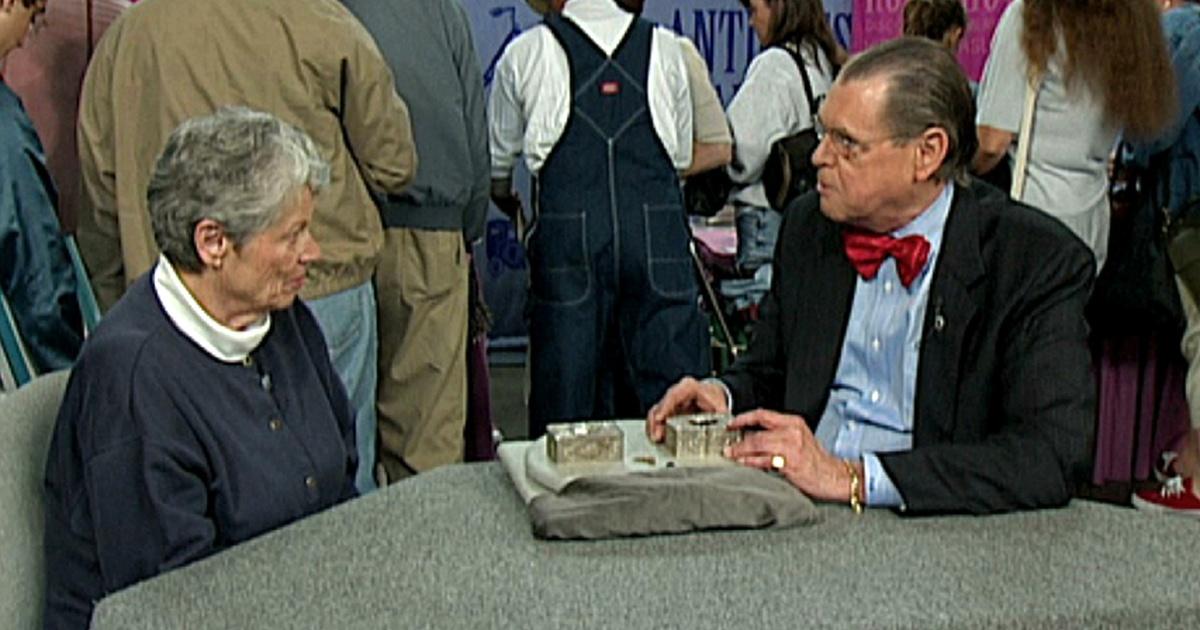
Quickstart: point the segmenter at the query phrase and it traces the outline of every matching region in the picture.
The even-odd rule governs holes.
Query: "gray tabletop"
[[[314,516],[203,561],[134,586],[100,602],[93,628],[507,628],[599,627],[778,628],[830,626],[943,627],[1195,627],[1200,621],[1200,560],[1190,551],[1200,536],[1200,523],[1178,518],[1146,516],[1129,509],[1078,501],[1065,509],[999,516],[908,519],[875,509],[857,518],[842,506],[826,506],[823,523],[793,530],[720,532],[595,542],[544,542],[533,538],[523,505],[498,463],[442,468]]]

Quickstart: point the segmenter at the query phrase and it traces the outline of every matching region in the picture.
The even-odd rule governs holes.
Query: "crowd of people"
[[[85,343],[69,260],[40,143],[18,97],[0,81],[0,285],[40,372],[72,367],[46,468],[46,627],[83,627],[102,596],[376,488],[461,459],[472,400],[473,255],[490,201],[517,224],[529,261],[528,427],[535,439],[553,422],[644,416],[650,439],[663,440],[667,418],[690,412],[734,412],[731,428],[750,430],[724,456],[781,476],[814,499],[918,514],[1002,512],[1064,505],[1091,471],[1099,394],[1085,308],[1109,254],[1108,164],[1120,137],[1144,163],[1165,165],[1162,203],[1181,226],[1200,215],[1200,7],[1192,0],[1013,0],[999,21],[981,83],[973,86],[953,55],[969,24],[958,0],[909,0],[903,36],[850,56],[835,42],[819,0],[742,0],[761,48],[725,112],[691,41],[639,17],[643,0],[530,0],[545,19],[508,43],[486,98],[469,22],[458,0],[265,0],[261,2],[154,0],[129,8],[102,36],[83,83],[77,132],[83,197],[76,236],[106,316]],[[732,181],[739,268],[757,280],[759,314],[749,346],[730,368],[714,376],[680,178],[723,168]],[[761,177],[774,143],[806,129],[816,130],[815,189],[782,209],[770,207]],[[1162,460],[1163,486],[1134,496],[1139,508],[1200,515],[1200,427]],[[46,0],[0,0],[0,59],[22,42],[46,8]],[[1180,275],[1190,408],[1200,409],[1200,324],[1193,287]],[[999,166],[1024,185],[1001,191],[976,177]],[[533,177],[528,209],[514,188],[518,159]]]

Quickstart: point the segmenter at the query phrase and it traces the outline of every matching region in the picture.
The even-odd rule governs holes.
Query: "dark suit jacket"
[[[1085,475],[1090,463],[1096,401],[1083,309],[1095,274],[1093,254],[1059,222],[1045,214],[1013,202],[993,187],[977,182],[956,189],[931,287],[923,328],[916,387],[913,449],[880,456],[880,461],[900,491],[909,513],[960,512],[982,513],[1061,505],[1069,501],[1075,480]],[[760,407],[801,414],[814,430],[822,415],[839,362],[856,283],[856,273],[843,252],[839,226],[821,214],[816,193],[798,199],[786,210],[775,257],[774,287],[765,300],[749,349],[721,378],[731,389],[736,412]]]

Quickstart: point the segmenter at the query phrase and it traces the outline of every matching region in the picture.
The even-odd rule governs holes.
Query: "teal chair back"
[[[96,327],[101,316],[99,307],[86,270],[80,254],[73,234],[67,234],[64,239],[72,264],[77,287],[76,291],[83,318],[84,332],[85,336],[90,335]]]
[[[0,289],[0,349],[3,355],[0,359],[0,391],[11,391],[27,383],[34,377],[35,373],[25,345],[20,336],[7,300]]]

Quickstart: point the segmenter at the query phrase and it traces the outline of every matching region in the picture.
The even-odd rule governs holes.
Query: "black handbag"
[[[793,200],[816,186],[817,170],[812,163],[812,156],[821,141],[814,128],[810,127],[780,139],[771,145],[761,179],[768,202],[773,209],[781,211]],[[797,67],[801,78],[810,113],[815,117],[817,106],[804,62],[799,53],[786,46],[779,46],[789,53]]]
[[[1129,153],[1123,145],[1117,152],[1110,189],[1110,202],[1113,209],[1107,261],[1097,280],[1087,307],[1087,318],[1094,331],[1108,335],[1139,334],[1149,331],[1159,331],[1169,334],[1180,334],[1184,326],[1184,315],[1174,277],[1175,273],[1167,250],[1171,219],[1160,199],[1160,174],[1166,173],[1165,155],[1152,159],[1149,168],[1142,169],[1127,163],[1122,156]]]
[[[687,213],[691,215],[706,217],[713,217],[724,208],[731,193],[734,185],[725,168],[721,166],[686,177],[683,184],[684,203]]]

